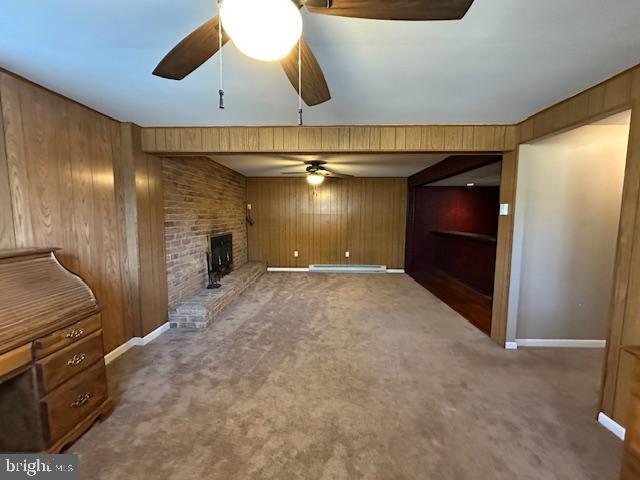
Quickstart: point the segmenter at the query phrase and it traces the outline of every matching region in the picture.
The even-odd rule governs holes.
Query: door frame
[[[518,166],[518,158],[520,145],[577,128],[626,110],[631,110],[631,115],[623,191],[615,259],[614,278],[609,310],[607,342],[600,391],[600,410],[612,418],[624,419],[626,412],[629,373],[631,368],[631,361],[623,357],[621,347],[631,342],[640,343],[640,328],[632,325],[633,320],[640,312],[640,301],[634,293],[640,293],[640,249],[634,249],[634,244],[640,245],[640,211],[638,207],[640,188],[640,100],[640,88],[632,90],[631,83],[621,83],[621,79],[634,73],[640,78],[640,72],[629,71],[544,111],[520,124],[515,149],[503,155],[500,202],[509,204],[509,215],[500,217],[498,232],[492,327],[491,337],[496,343],[507,348],[512,346],[506,342],[510,282]],[[602,91],[613,85],[627,85],[627,95],[619,95],[617,102],[608,103],[604,100],[588,114],[578,115],[564,104],[590,103],[596,95],[604,95]]]

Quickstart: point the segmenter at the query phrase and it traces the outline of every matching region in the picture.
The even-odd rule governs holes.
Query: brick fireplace
[[[198,293],[208,284],[207,266],[205,253],[210,247],[210,237],[227,234],[232,234],[232,252],[234,268],[238,268],[247,262],[246,191],[246,177],[221,165],[206,157],[181,157],[179,158],[163,158],[162,165],[164,200],[166,255],[169,304],[170,309],[175,308],[181,301]]]

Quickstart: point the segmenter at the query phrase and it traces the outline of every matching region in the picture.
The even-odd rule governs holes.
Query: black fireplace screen
[[[214,236],[210,238],[211,244],[211,269],[215,274],[224,275],[228,273],[232,270],[233,266],[232,234],[228,234],[224,235]]]

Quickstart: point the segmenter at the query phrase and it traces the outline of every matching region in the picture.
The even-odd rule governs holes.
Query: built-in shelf
[[[480,241],[486,242],[490,242],[494,243],[497,241],[497,237],[495,235],[481,234],[473,233],[469,232],[451,231],[443,231],[435,230],[431,232],[439,235],[444,235],[451,236],[467,238]]]

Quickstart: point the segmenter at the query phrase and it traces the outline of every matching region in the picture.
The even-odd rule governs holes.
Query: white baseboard
[[[389,273],[405,273],[405,270],[403,269],[387,269],[386,272]]]
[[[505,349],[510,350],[517,350],[518,348],[518,343],[514,341],[509,341],[505,342]]]
[[[129,340],[104,356],[105,364],[108,364],[122,355],[131,348],[135,346],[145,346],[170,328],[169,322],[165,323],[144,337],[134,337]]]
[[[587,340],[565,339],[516,339],[515,342],[518,347],[551,347],[574,348],[606,348],[606,340]]]
[[[170,326],[169,322],[162,325],[142,338],[136,337],[140,342],[135,345],[139,345],[143,346],[146,345],[158,337],[163,333],[168,330],[169,330]]]
[[[131,348],[137,344],[138,337],[132,338],[104,356],[105,364],[108,364],[123,354]]]
[[[598,416],[598,422],[603,426],[610,431],[620,439],[624,441],[626,432],[624,427],[623,427],[602,412],[600,412]]]

